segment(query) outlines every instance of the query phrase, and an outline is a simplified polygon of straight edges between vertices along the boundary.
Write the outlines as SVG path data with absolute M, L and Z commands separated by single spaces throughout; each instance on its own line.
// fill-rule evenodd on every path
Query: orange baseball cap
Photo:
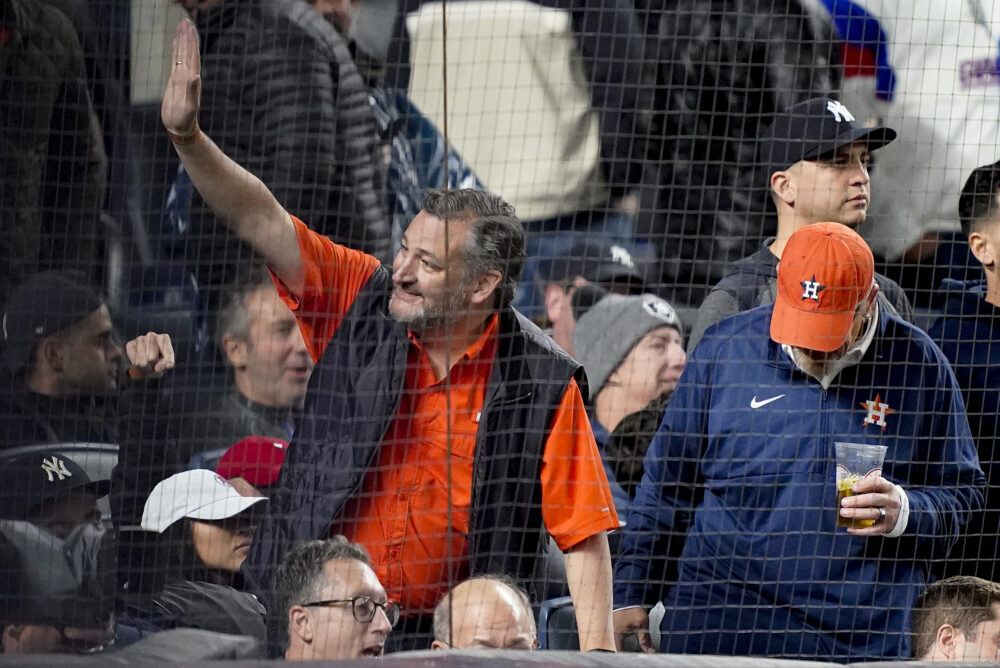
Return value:
M 822 352 L 836 351 L 846 340 L 858 305 L 869 296 L 874 282 L 874 262 L 872 252 L 860 235 L 842 224 L 825 222 L 808 225 L 794 232 L 788 240 L 778 265 L 777 294 L 769 333 L 775 342 Z

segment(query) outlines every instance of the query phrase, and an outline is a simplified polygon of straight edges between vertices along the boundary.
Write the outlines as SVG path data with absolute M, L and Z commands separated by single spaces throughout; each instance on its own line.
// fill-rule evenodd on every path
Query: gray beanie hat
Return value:
M 669 326 L 681 331 L 681 323 L 673 307 L 666 301 L 654 295 L 627 296 L 612 294 L 603 298 L 579 318 L 572 336 L 577 358 L 586 370 L 590 391 L 590 400 L 596 398 L 608 379 L 638 342 L 651 331 L 664 326 Z

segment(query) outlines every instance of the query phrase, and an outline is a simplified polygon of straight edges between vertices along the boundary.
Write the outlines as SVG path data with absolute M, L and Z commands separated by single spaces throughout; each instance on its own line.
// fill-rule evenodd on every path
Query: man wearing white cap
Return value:
M 925 587 L 930 558 L 945 558 L 971 514 L 981 506 L 984 482 L 955 379 L 941 352 L 924 333 L 885 311 L 877 301 L 872 253 L 860 236 L 840 223 L 817 223 L 800 229 L 790 236 L 778 267 L 776 302 L 724 320 L 693 352 L 645 460 L 645 473 L 627 517 L 627 527 L 615 573 L 615 622 L 619 640 L 634 631 L 649 650 L 646 609 L 662 597 L 667 611 L 661 626 L 663 652 L 756 655 L 852 661 L 909 657 L 908 615 L 918 595 Z M 877 444 L 888 448 L 880 475 L 869 475 L 853 484 L 852 495 L 837 503 L 834 442 Z M 655 586 L 658 567 L 671 536 L 686 535 L 675 583 L 664 592 Z M 852 528 L 837 528 L 838 518 L 859 522 Z

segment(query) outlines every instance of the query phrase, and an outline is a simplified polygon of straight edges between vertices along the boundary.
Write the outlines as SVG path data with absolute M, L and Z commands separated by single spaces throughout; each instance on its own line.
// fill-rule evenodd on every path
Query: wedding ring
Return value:
M 886 519 L 886 512 L 885 508 L 881 507 L 876 508 L 879 512 L 880 517 L 878 521 L 880 522 Z

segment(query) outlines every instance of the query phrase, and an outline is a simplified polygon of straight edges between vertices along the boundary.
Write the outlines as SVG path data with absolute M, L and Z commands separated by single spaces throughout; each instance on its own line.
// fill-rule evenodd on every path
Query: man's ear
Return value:
M 793 206 L 796 198 L 796 193 L 795 182 L 788 170 L 783 170 L 772 173 L 770 180 L 771 190 L 775 197 L 789 206 Z
M 962 657 L 958 656 L 958 644 L 960 632 L 949 624 L 944 624 L 938 630 L 933 651 L 938 657 L 950 661 L 960 660 Z
M 19 646 L 19 640 L 23 630 L 23 626 L 18 624 L 8 624 L 3 627 L 2 638 L 2 646 L 4 653 L 15 653 Z
M 556 284 L 548 284 L 545 288 L 543 296 L 547 319 L 551 323 L 558 319 L 558 315 L 565 300 L 570 299 L 570 296 L 563 287 Z
M 222 337 L 222 346 L 226 357 L 230 364 L 235 368 L 242 368 L 246 366 L 247 362 L 247 343 L 243 340 L 228 334 Z
M 968 239 L 969 249 L 979 262 L 985 267 L 992 267 L 996 265 L 997 259 L 996 255 L 997 249 L 994 249 L 985 235 L 979 232 L 970 232 Z
M 432 643 L 430 649 L 433 650 L 446 650 L 449 648 L 443 643 L 435 639 Z
M 62 372 L 65 368 L 66 364 L 66 354 L 64 342 L 54 337 L 49 337 L 40 341 L 37 348 L 37 360 L 52 371 L 58 373 Z
M 503 278 L 501 273 L 496 270 L 489 270 L 479 275 L 475 280 L 471 297 L 471 305 L 478 306 L 492 299 Z
M 292 605 L 288 611 L 288 623 L 290 639 L 294 635 L 304 644 L 311 644 L 314 637 L 314 631 L 312 627 L 310 616 L 305 607 L 298 605 Z

